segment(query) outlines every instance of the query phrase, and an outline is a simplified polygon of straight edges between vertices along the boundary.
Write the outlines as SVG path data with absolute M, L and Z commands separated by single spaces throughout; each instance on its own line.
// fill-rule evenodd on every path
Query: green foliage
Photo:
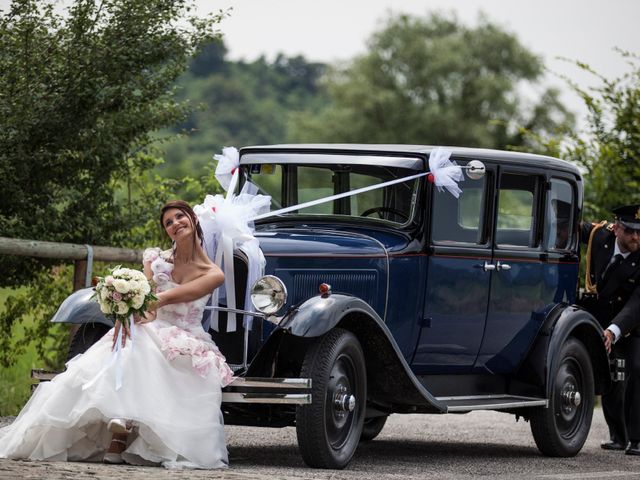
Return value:
M 587 65 L 576 62 L 577 67 L 594 75 L 599 81 L 599 86 L 589 89 L 582 89 L 572 83 L 573 88 L 582 98 L 588 110 L 588 124 L 587 131 L 581 135 L 573 135 L 567 142 L 563 153 L 565 158 L 576 162 L 585 169 L 585 217 L 592 220 L 611 219 L 611 209 L 619 206 L 640 202 L 640 110 L 640 56 L 627 52 L 619 52 L 627 61 L 630 71 L 623 76 L 613 79 L 608 79 L 598 74 Z
M 175 80 L 184 72 L 193 54 L 218 36 L 214 28 L 221 14 L 201 19 L 189 17 L 191 0 L 77 0 L 64 15 L 54 12 L 56 1 L 13 0 L 9 9 L 0 13 L 0 236 L 101 245 L 142 247 L 166 241 L 156 219 L 160 206 L 180 192 L 186 201 L 195 201 L 217 190 L 210 170 L 202 169 L 203 180 L 198 175 L 179 180 L 165 179 L 153 172 L 160 163 L 156 131 L 186 119 L 190 106 L 176 97 Z M 61 370 L 67 349 L 67 327 L 49 324 L 49 319 L 72 288 L 71 265 L 55 266 L 53 262 L 0 255 L 0 285 L 22 286 L 4 299 L 0 319 L 0 361 L 3 384 L 15 369 L 33 364 L 35 354 L 39 367 Z M 9 387 L 19 393 L 3 399 L 0 411 L 29 389 Z
M 220 19 L 219 15 L 201 19 L 189 18 L 189 0 L 79 0 L 72 4 L 66 15 L 54 13 L 55 1 L 13 0 L 9 9 L 0 15 L 0 220 L 2 236 L 109 245 L 134 245 L 138 239 L 129 235 L 130 227 L 139 220 L 127 202 L 119 202 L 117 193 L 122 179 L 134 176 L 145 160 L 145 153 L 153 138 L 150 132 L 172 125 L 186 117 L 188 105 L 176 99 L 173 83 L 186 68 L 191 56 L 199 46 L 209 42 L 217 35 L 213 27 Z M 47 267 L 51 263 L 20 260 L 0 256 L 1 285 L 15 285 Z
M 161 173 L 168 177 L 176 177 L 201 171 L 203 166 L 212 164 L 212 154 L 221 151 L 223 146 L 236 146 L 280 143 L 288 141 L 289 119 L 292 113 L 301 111 L 316 112 L 327 100 L 320 87 L 319 80 L 325 70 L 325 64 L 307 62 L 302 56 L 290 57 L 279 55 L 270 63 L 263 56 L 252 63 L 225 61 L 226 48 L 220 39 L 207 45 L 192 61 L 188 72 L 178 80 L 178 98 L 189 99 L 200 107 L 174 130 L 189 133 L 166 144 L 166 163 Z
M 4 307 L 0 312 L 0 329 L 3 333 L 0 337 L 0 365 L 7 367 L 11 365 L 33 345 L 39 358 L 43 363 L 42 368 L 58 369 L 62 367 L 66 355 L 67 347 L 66 342 L 68 329 L 66 325 L 54 324 L 39 319 L 47 319 L 51 318 L 62 301 L 69 295 L 72 275 L 72 269 L 68 267 L 64 268 L 59 267 L 50 272 L 42 272 L 35 276 L 27 286 L 15 291 L 4 300 Z M 17 330 L 21 331 L 22 335 L 16 335 Z
M 542 77 L 542 62 L 518 42 L 515 37 L 482 18 L 478 27 L 470 28 L 459 24 L 456 19 L 434 14 L 424 18 L 401 15 L 391 17 L 385 27 L 371 37 L 368 52 L 344 66 L 331 70 L 326 83 L 331 101 L 319 116 L 304 112 L 292 118 L 290 125 L 294 140 L 308 141 L 433 144 L 504 148 L 508 145 L 521 145 L 526 139 L 516 127 L 524 125 L 527 130 L 542 133 L 572 119 L 560 103 L 556 90 L 547 90 L 540 94 L 537 102 L 529 105 L 522 101 L 518 90 L 522 83 L 541 89 L 534 83 Z

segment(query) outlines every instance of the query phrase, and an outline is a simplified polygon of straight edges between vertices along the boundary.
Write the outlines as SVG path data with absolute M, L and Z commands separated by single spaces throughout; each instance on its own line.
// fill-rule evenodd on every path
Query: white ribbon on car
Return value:
M 449 159 L 452 152 L 439 147 L 431 152 L 429 160 L 430 172 L 424 172 L 357 189 L 295 205 L 258 215 L 252 218 L 253 221 L 279 215 L 344 198 L 373 190 L 387 187 L 395 184 L 402 183 L 425 176 L 432 175 L 434 184 L 441 191 L 444 186 L 451 194 L 457 198 L 462 191 L 458 186 L 457 182 L 463 180 L 462 167 Z M 432 162 L 433 158 L 438 159 Z
M 95 384 L 95 383 L 111 366 L 115 364 L 115 390 L 117 391 L 122 387 L 123 381 L 123 366 L 122 353 L 123 349 L 122 344 L 123 333 L 124 329 L 121 324 L 116 338 L 112 353 L 103 367 L 94 377 L 82 386 L 82 390 L 86 390 Z M 130 338 L 129 343 L 131 346 L 131 350 L 133 350 L 133 344 L 136 326 L 133 315 L 130 315 L 129 320 L 129 326 Z
M 429 168 L 434 178 L 434 183 L 440 192 L 445 188 L 457 199 L 462 191 L 458 185 L 458 182 L 463 180 L 462 168 L 455 161 L 451 161 L 450 158 L 452 152 L 443 148 L 439 147 L 431 152 L 429 159 Z
M 223 154 L 213 156 L 218 162 L 215 174 L 217 180 L 227 192 L 226 197 L 207 195 L 203 204 L 194 207 L 207 241 L 205 248 L 210 258 L 219 266 L 224 267 L 227 307 L 236 309 L 234 285 L 233 250 L 238 248 L 244 251 L 249 261 L 249 272 L 246 291 L 245 307 L 250 306 L 250 288 L 261 275 L 266 263 L 257 239 L 253 236 L 254 230 L 253 221 L 279 215 L 400 183 L 431 175 L 434 183 L 440 191 L 445 188 L 458 199 L 461 190 L 456 183 L 463 180 L 462 167 L 449 160 L 451 151 L 438 147 L 431 152 L 429 159 L 430 172 L 425 172 L 322 198 L 269 212 L 271 197 L 254 193 L 257 189 L 252 183 L 246 182 L 241 193 L 237 196 L 233 194 L 238 181 L 239 171 L 239 153 L 234 147 L 224 147 Z M 227 331 L 236 331 L 235 313 L 229 312 L 228 317 Z M 211 325 L 218 332 L 218 311 L 214 310 Z M 212 304 L 217 307 L 219 300 L 219 293 L 217 288 L 212 297 Z M 247 316 L 244 323 L 250 328 L 251 317 Z
M 262 275 L 266 262 L 258 241 L 254 236 L 253 218 L 269 209 L 272 197 L 256 194 L 257 187 L 247 182 L 238 196 L 233 193 L 237 184 L 239 175 L 239 155 L 234 147 L 224 147 L 222 155 L 214 156 L 218 161 L 215 175 L 221 186 L 227 190 L 226 196 L 218 195 L 207 195 L 203 203 L 194 207 L 194 211 L 198 217 L 206 241 L 205 248 L 207 254 L 214 262 L 223 269 L 225 276 L 224 288 L 226 293 L 227 308 L 235 309 L 237 304 L 235 293 L 234 251 L 238 249 L 244 252 L 248 260 L 248 270 L 245 303 L 245 310 L 251 311 L 250 290 L 255 281 Z M 227 332 L 236 331 L 236 314 L 228 311 Z M 219 331 L 219 315 L 217 310 L 213 310 L 211 325 L 214 330 Z M 212 305 L 218 306 L 220 301 L 220 292 L 217 288 L 212 295 Z M 246 315 L 244 321 L 245 328 L 251 328 L 252 316 Z

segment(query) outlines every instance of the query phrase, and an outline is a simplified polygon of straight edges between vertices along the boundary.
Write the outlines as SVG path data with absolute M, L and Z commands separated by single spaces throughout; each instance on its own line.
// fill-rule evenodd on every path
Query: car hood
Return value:
M 369 257 L 387 257 L 387 252 L 384 246 L 377 240 L 364 234 L 339 231 L 341 232 L 318 228 L 310 228 L 305 230 L 297 229 L 257 232 L 256 236 L 260 243 L 261 248 L 266 256 L 305 256 L 312 255 L 316 257 L 326 256 Z
M 277 276 L 284 282 L 288 292 L 287 306 L 299 304 L 318 294 L 320 284 L 325 283 L 331 285 L 333 292 L 349 294 L 364 300 L 384 319 L 389 263 L 386 248 L 376 239 L 360 233 L 340 232 L 314 227 L 303 230 L 297 229 L 260 232 L 256 234 L 267 261 L 265 273 Z

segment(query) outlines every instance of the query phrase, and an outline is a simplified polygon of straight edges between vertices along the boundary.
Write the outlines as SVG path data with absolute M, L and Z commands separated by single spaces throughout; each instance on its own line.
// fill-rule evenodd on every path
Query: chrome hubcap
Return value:
M 347 393 L 347 389 L 344 385 L 340 385 L 337 389 L 334 399 L 334 405 L 335 409 L 338 413 L 343 415 L 354 410 L 356 405 L 356 400 L 355 396 Z

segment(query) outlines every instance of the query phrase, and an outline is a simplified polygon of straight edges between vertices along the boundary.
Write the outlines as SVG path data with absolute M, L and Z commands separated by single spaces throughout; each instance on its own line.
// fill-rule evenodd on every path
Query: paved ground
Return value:
M 232 480 L 293 479 L 367 479 L 384 480 L 417 479 L 537 479 L 560 480 L 612 478 L 617 479 L 640 479 L 640 457 L 632 457 L 616 452 L 606 452 L 599 448 L 600 440 L 607 437 L 601 410 L 596 410 L 590 436 L 582 452 L 574 458 L 549 458 L 539 455 L 526 422 L 515 423 L 513 416 L 494 412 L 475 412 L 465 415 L 393 415 L 382 433 L 376 440 L 360 446 L 348 468 L 341 471 L 315 470 L 306 467 L 299 456 L 294 429 L 263 429 L 243 427 L 226 427 L 231 467 L 223 471 L 167 471 L 161 468 L 153 468 L 80 463 L 31 462 L 0 460 L 0 479 L 90 479 L 101 480 L 126 478 L 130 480 L 161 479 L 228 479 Z M 0 419 L 5 425 L 11 419 Z

